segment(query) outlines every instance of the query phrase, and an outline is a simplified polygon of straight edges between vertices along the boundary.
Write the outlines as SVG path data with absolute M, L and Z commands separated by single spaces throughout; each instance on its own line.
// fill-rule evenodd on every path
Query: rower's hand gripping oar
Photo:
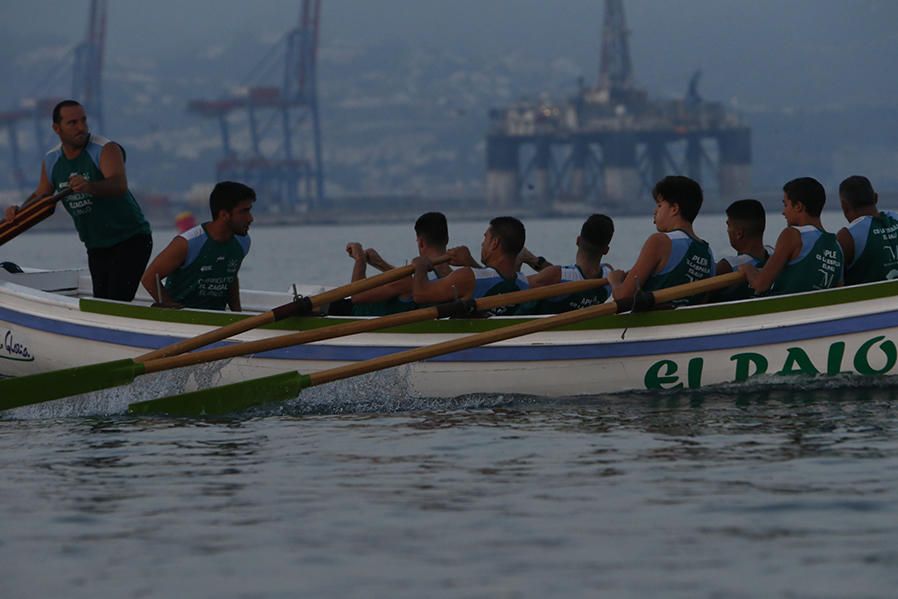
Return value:
M 357 321 L 253 341 L 240 343 L 142 362 L 127 359 L 10 379 L 0 381 L 0 410 L 23 406 L 128 384 L 140 375 L 287 347 L 439 318 L 466 316 L 474 312 L 584 291 L 606 285 L 605 279 L 589 279 L 582 281 L 569 282 L 484 298 L 474 301 L 456 301 L 445 304 L 377 318 Z
M 30 201 L 26 201 L 11 219 L 0 221 L 0 245 L 4 244 L 49 217 L 55 212 L 56 204 L 63 198 L 72 193 L 71 188 L 67 188 L 53 195 Z
M 551 329 L 605 315 L 632 310 L 634 306 L 633 300 L 623 300 L 588 307 L 461 338 L 396 353 L 309 374 L 289 372 L 252 380 L 129 405 L 129 412 L 136 414 L 159 413 L 171 415 L 209 415 L 230 413 L 271 402 L 295 398 L 305 388 L 505 340 Z M 744 280 L 744 272 L 735 272 L 652 292 L 646 292 L 637 297 L 636 302 L 641 309 L 683 298 L 690 297 L 730 286 Z

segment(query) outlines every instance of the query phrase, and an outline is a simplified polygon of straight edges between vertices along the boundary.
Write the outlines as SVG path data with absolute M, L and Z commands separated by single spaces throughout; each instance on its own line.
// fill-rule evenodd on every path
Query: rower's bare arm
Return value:
M 609 282 L 612 287 L 612 295 L 615 300 L 630 298 L 635 294 L 637 290 L 642 288 L 651 276 L 660 269 L 670 254 L 672 245 L 668 236 L 662 233 L 655 233 L 648 238 L 642 248 L 636 262 L 623 278 L 619 275 L 609 277 Z M 622 271 L 614 271 L 619 274 Z
M 435 304 L 460 299 L 466 299 L 473 295 L 475 284 L 475 278 L 473 272 L 468 268 L 460 268 L 455 270 L 447 276 L 434 280 L 429 280 L 427 276 L 428 269 L 421 268 L 417 262 L 421 258 L 415 258 L 416 269 L 413 281 L 413 298 L 416 303 L 423 304 Z
M 367 248 L 365 251 L 365 255 L 367 263 L 381 271 L 384 272 L 388 270 L 392 270 L 394 266 L 384 260 L 376 250 L 372 248 Z
M 105 145 L 100 153 L 99 168 L 103 175 L 104 179 L 100 181 L 87 181 L 79 175 L 75 175 L 70 178 L 70 187 L 77 193 L 87 193 L 99 197 L 111 197 L 122 196 L 127 192 L 128 188 L 124 158 L 121 148 L 117 143 L 112 142 Z
M 350 258 L 354 260 L 354 264 L 351 276 L 351 283 L 366 278 L 366 270 L 367 264 L 365 251 L 359 242 L 349 242 L 346 246 L 346 251 Z
M 561 282 L 561 266 L 553 265 L 544 268 L 535 274 L 528 276 L 528 285 L 531 287 L 539 287 L 554 284 Z
M 239 277 L 235 277 L 234 281 L 229 288 L 228 295 L 228 306 L 232 312 L 240 312 L 241 310 L 240 292 Z
M 716 275 L 720 275 L 725 274 L 732 272 L 732 268 L 730 264 L 727 260 L 722 259 L 716 263 Z
M 797 256 L 801 248 L 801 237 L 799 232 L 792 227 L 788 227 L 781 232 L 777 240 L 774 251 L 761 270 L 749 264 L 740 265 L 739 270 L 745 273 L 749 287 L 753 289 L 756 295 L 767 292 L 788 263 Z
M 359 304 L 385 301 L 400 296 L 408 296 L 412 294 L 412 277 L 410 276 L 369 290 L 352 296 L 352 300 L 353 304 Z
M 466 246 L 459 246 L 448 249 L 447 253 L 450 257 L 450 265 L 460 267 L 483 268 L 473 257 L 468 247 Z
M 844 263 L 845 267 L 853 262 L 854 256 L 854 251 L 855 251 L 853 238 L 847 228 L 842 228 L 837 233 L 837 240 L 842 249 L 844 258 Z
M 183 238 L 179 236 L 170 242 L 168 246 L 162 250 L 150 264 L 141 279 L 143 286 L 156 302 L 166 305 L 176 305 L 161 284 L 161 281 L 167 277 L 183 264 L 186 259 L 188 251 L 188 242 Z

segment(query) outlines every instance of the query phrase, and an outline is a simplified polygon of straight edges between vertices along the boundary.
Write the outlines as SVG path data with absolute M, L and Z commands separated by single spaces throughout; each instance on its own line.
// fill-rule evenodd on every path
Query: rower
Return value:
M 844 253 L 846 267 L 845 272 L 845 284 L 850 285 L 898 278 L 898 211 L 881 211 L 877 208 L 878 196 L 869 180 L 862 176 L 851 176 L 842 181 L 839 188 L 840 201 L 843 213 L 849 224 L 838 231 L 837 238 Z
M 765 210 L 762 204 L 754 199 L 743 199 L 732 203 L 726 210 L 726 221 L 728 238 L 733 249 L 738 253 L 734 256 L 727 256 L 718 261 L 716 267 L 716 274 L 720 275 L 732 272 L 743 264 L 750 264 L 757 268 L 763 267 L 770 255 L 763 241 L 766 222 Z M 750 298 L 755 294 L 745 281 L 731 287 L 712 294 L 711 301 L 717 302 L 732 301 Z
M 693 228 L 693 223 L 699 212 L 703 202 L 702 189 L 696 181 L 684 176 L 668 176 L 656 183 L 652 191 L 655 202 L 654 223 L 658 232 L 651 235 L 644 243 L 636 262 L 629 271 L 615 270 L 608 276 L 614 300 L 632 299 L 639 290 L 653 291 L 708 278 L 715 274 L 715 265 L 713 253 L 708 243 L 697 236 Z M 672 302 L 676 305 L 700 303 L 705 299 L 703 295 Z
M 606 278 L 613 269 L 611 265 L 600 262 L 607 253 L 614 231 L 612 218 L 602 214 L 593 214 L 584 222 L 576 239 L 577 252 L 574 264 L 565 266 L 552 265 L 542 256 L 536 257 L 525 246 L 518 258 L 538 272 L 528 277 L 528 283 L 531 288 L 560 283 L 590 279 Z M 610 284 L 593 289 L 568 295 L 538 301 L 526 310 L 528 314 L 555 314 L 605 302 L 611 294 Z
M 175 237 L 148 267 L 141 281 L 144 287 L 161 307 L 185 307 L 218 310 L 224 310 L 226 305 L 233 311 L 241 311 L 238 271 L 250 247 L 248 229 L 253 220 L 251 210 L 256 197 L 253 189 L 241 183 L 227 181 L 216 184 L 210 195 L 209 205 L 213 220 L 197 226 Z M 165 279 L 164 288 L 159 282 Z
M 73 100 L 64 100 L 55 106 L 52 113 L 52 128 L 61 141 L 44 156 L 37 188 L 26 200 L 27 204 L 67 188 L 74 191 L 61 201 L 72 218 L 80 239 L 86 247 L 94 297 L 131 302 L 153 249 L 150 227 L 128 186 L 123 148 L 117 143 L 89 131 L 86 112 L 81 104 Z M 5 218 L 12 221 L 20 206 L 9 206 L 5 212 Z
M 350 301 L 332 303 L 328 312 L 332 315 L 379 316 L 412 310 L 419 307 L 412 299 L 412 276 L 351 296 Z M 445 215 L 439 212 L 428 212 L 418 218 L 414 226 L 419 257 L 424 255 L 431 260 L 446 254 L 448 242 L 448 227 Z M 353 282 L 366 278 L 366 268 L 369 264 L 382 271 L 392 270 L 394 266 L 385 261 L 375 249 L 371 248 L 364 249 L 358 242 L 352 242 L 346 245 L 346 251 L 354 261 L 352 276 Z M 448 264 L 438 264 L 428 275 L 431 279 L 447 276 L 452 270 Z
M 779 235 L 773 253 L 761 270 L 750 264 L 739 265 L 739 270 L 745 272 L 749 286 L 758 294 L 780 295 L 835 287 L 842 285 L 844 257 L 835 235 L 824 230 L 820 218 L 825 202 L 825 189 L 816 179 L 805 177 L 791 180 L 784 185 L 783 214 L 788 225 Z
M 473 299 L 527 289 L 528 285 L 526 276 L 517 271 L 517 257 L 525 245 L 525 229 L 521 221 L 513 217 L 504 216 L 492 219 L 484 234 L 481 249 L 482 266 L 474 260 L 468 248 L 464 246 L 450 249 L 448 253 L 451 257 L 450 264 L 459 267 L 446 276 L 435 280 L 428 278 L 427 273 L 433 267 L 427 255 L 414 259 L 415 271 L 413 285 L 413 298 L 417 304 L 435 304 L 460 299 Z M 492 315 L 510 315 L 518 312 L 517 305 L 491 310 Z

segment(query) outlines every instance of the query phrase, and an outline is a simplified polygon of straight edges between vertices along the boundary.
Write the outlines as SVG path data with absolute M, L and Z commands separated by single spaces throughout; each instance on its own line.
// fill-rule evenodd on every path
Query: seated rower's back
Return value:
M 734 272 L 741 264 L 750 264 L 757 268 L 762 268 L 769 258 L 769 253 L 763 242 L 763 237 L 766 225 L 766 216 L 764 206 L 756 199 L 743 199 L 732 203 L 726 210 L 726 221 L 728 238 L 732 248 L 738 253 L 734 256 L 726 256 L 716 263 L 716 271 L 718 275 Z M 711 294 L 711 300 L 717 302 L 732 301 L 750 298 L 755 294 L 746 281 Z
M 837 234 L 838 241 L 844 252 L 845 266 L 845 284 L 850 285 L 898 278 L 898 211 L 880 211 L 877 206 L 878 196 L 869 180 L 862 176 L 852 176 L 847 178 L 840 184 L 839 191 L 841 206 L 849 225 L 839 230 Z
M 699 212 L 703 201 L 702 189 L 696 181 L 684 176 L 668 176 L 657 183 L 651 192 L 655 201 L 654 222 L 658 231 L 650 236 L 644 243 L 635 264 L 627 273 L 616 269 L 608 277 L 612 287 L 613 299 L 619 300 L 632 298 L 640 288 L 648 292 L 708 278 L 715 274 L 715 265 L 713 253 L 708 243 L 697 236 L 693 229 L 693 223 Z M 702 295 L 675 301 L 674 305 L 685 305 L 699 303 L 706 298 Z
M 473 299 L 527 289 L 528 285 L 526 276 L 517 271 L 517 257 L 525 245 L 525 227 L 517 218 L 505 216 L 492 219 L 484 234 L 481 249 L 482 266 L 474 260 L 466 246 L 449 249 L 451 264 L 459 267 L 446 276 L 435 280 L 426 276 L 432 264 L 427 257 L 421 256 L 413 261 L 416 267 L 413 282 L 413 298 L 417 304 L 436 304 L 461 299 Z M 519 306 L 508 306 L 489 311 L 495 315 L 519 313 Z
M 577 251 L 574 264 L 565 266 L 552 265 L 541 257 L 536 257 L 525 248 L 521 254 L 522 260 L 539 272 L 528 277 L 528 283 L 531 288 L 560 283 L 591 279 L 606 278 L 613 269 L 610 265 L 601 263 L 601 258 L 607 254 L 614 231 L 612 218 L 602 214 L 593 214 L 584 223 L 576 240 Z M 528 307 L 527 312 L 531 314 L 555 314 L 606 302 L 611 293 L 610 283 L 606 285 L 577 293 L 541 300 Z
M 763 268 L 759 269 L 749 264 L 740 265 L 739 270 L 745 272 L 749 286 L 758 294 L 779 295 L 831 288 L 842 284 L 844 258 L 835 234 L 824 231 L 820 218 L 825 202 L 825 189 L 816 179 L 804 177 L 791 180 L 784 185 L 783 214 L 788 225 L 779 235 L 773 252 Z

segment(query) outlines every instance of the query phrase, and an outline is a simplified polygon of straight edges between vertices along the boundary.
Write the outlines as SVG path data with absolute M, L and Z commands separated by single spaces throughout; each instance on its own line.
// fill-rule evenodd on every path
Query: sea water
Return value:
M 293 402 L 235 417 L 209 420 L 138 418 L 123 415 L 126 404 L 177 387 L 176 372 L 150 375 L 127 387 L 7 412 L 0 419 L 0 597 L 644 597 L 893 597 L 898 586 L 898 429 L 894 380 L 770 380 L 698 393 L 636 393 L 551 400 L 497 394 L 425 401 L 405 394 L 402 368 L 309 390 Z M 415 253 L 412 224 L 254 228 L 252 251 L 241 272 L 242 287 L 284 290 L 293 282 L 335 285 L 348 281 L 351 265 L 343 247 L 351 240 L 378 248 L 387 260 L 401 265 Z M 2 259 L 27 265 L 77 267 L 86 262 L 75 234 L 31 232 L 4 246 Z M 529 248 L 554 263 L 571 262 L 580 220 L 527 221 Z M 626 269 L 652 228 L 651 219 L 619 218 L 609 261 Z M 720 256 L 727 248 L 722 216 L 701 217 L 695 227 Z M 486 223 L 450 223 L 451 242 L 469 244 L 475 256 Z M 770 215 L 770 244 L 780 228 L 780 216 Z M 157 252 L 173 234 L 162 230 L 155 235 Z M 830 229 L 841 224 L 834 213 L 823 218 Z

